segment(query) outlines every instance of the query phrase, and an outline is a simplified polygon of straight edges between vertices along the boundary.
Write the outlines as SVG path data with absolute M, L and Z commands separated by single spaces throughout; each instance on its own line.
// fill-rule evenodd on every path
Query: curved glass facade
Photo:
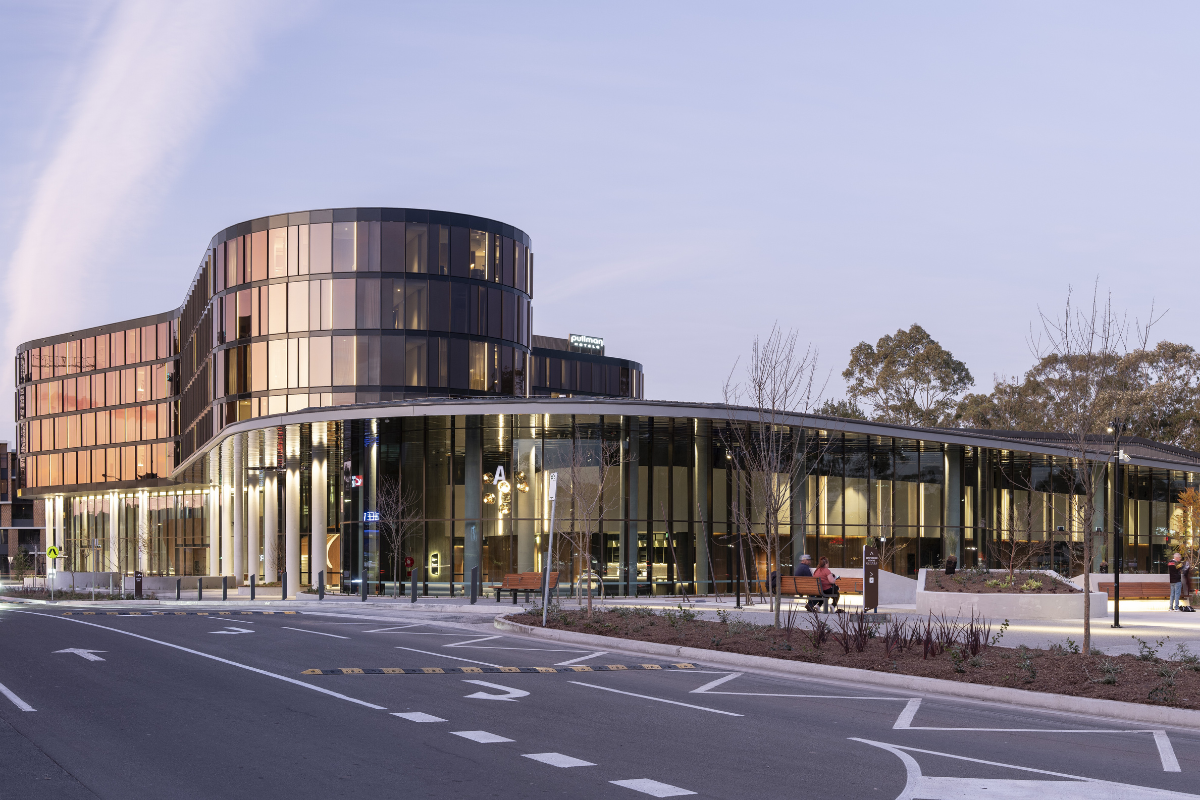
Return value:
M 475 566 L 486 583 L 545 564 L 550 515 L 545 476 L 609 450 L 616 455 L 595 532 L 552 556 L 565 585 L 591 570 L 616 594 L 727 591 L 736 578 L 739 551 L 752 585 L 764 579 L 765 559 L 735 528 L 733 508 L 748 509 L 744 477 L 732 473 L 725 431 L 756 419 L 747 408 L 646 402 L 641 364 L 605 356 L 598 337 L 573 337 L 599 352 L 576 352 L 568 340 L 532 336 L 533 253 L 524 232 L 492 220 L 434 211 L 360 208 L 305 212 L 258 219 L 221 231 L 207 247 L 185 302 L 177 311 L 25 343 L 16 356 L 20 494 L 44 503 L 48 541 L 66 548 L 58 569 L 170 575 L 216 574 L 273 581 L 286 571 L 290 594 L 325 577 L 326 585 L 392 591 L 417 568 L 426 592 L 458 592 Z M 839 569 L 855 568 L 867 537 L 884 536 L 896 545 L 885 568 L 908 576 L 954 552 L 964 566 L 988 559 L 994 544 L 1013 537 L 1012 519 L 1026 519 L 1024 535 L 1049 543 L 1046 567 L 1080 547 L 1087 530 L 1058 526 L 1081 501 L 1070 458 L 1052 440 L 984 432 L 911 428 L 815 416 L 792 419 L 787 434 L 820 443 L 808 477 L 791 487 L 783 528 L 785 566 L 803 552 L 827 557 Z M 1125 538 L 1125 568 L 1160 572 L 1169 542 L 1178 535 L 1178 492 L 1197 483 L 1200 455 L 1146 442 L 1094 508 L 1097 561 L 1111 556 L 1114 521 Z M 564 531 L 580 531 L 580 519 L 560 490 L 558 516 Z M 387 509 L 399 492 L 405 498 L 401 525 Z M 1123 498 L 1118 520 L 1112 520 L 1113 497 Z

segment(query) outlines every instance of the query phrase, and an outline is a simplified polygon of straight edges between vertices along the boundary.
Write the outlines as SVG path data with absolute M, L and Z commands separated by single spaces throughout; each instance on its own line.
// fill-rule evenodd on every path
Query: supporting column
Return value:
M 220 539 L 219 526 L 220 516 L 219 490 L 219 483 L 210 489 L 206 498 L 206 509 L 208 533 L 208 543 L 207 574 L 211 576 L 219 575 L 219 549 Z
M 482 418 L 478 415 L 467 415 L 466 420 L 466 442 L 464 488 L 465 508 L 465 527 L 463 557 L 463 580 L 469 583 L 472 568 L 479 567 L 479 574 L 483 576 L 481 519 L 482 515 L 482 469 L 481 426 Z
M 708 550 L 708 538 L 710 527 L 708 518 L 711 448 L 711 420 L 698 420 L 696 424 L 695 452 L 694 457 L 694 493 L 695 507 L 689 510 L 689 515 L 694 521 L 696 593 L 702 595 L 709 593 L 710 572 Z
M 220 488 L 221 530 L 220 575 L 225 576 L 233 575 L 233 503 L 232 490 L 226 473 L 223 478 Z
M 636 416 L 625 417 L 627 422 L 626 437 L 628 444 L 626 452 L 627 456 L 622 463 L 622 484 L 625 488 L 625 519 L 622 541 L 623 593 L 628 596 L 637 596 L 638 542 L 640 521 L 638 521 L 639 495 L 638 464 L 635 458 L 640 442 L 640 418 Z
M 138 494 L 137 529 L 138 544 L 137 549 L 137 569 L 145 574 L 149 572 L 150 552 L 151 546 L 149 526 L 149 494 L 143 491 Z
M 310 579 L 313 585 L 317 584 L 321 572 L 325 572 L 325 584 L 329 583 L 327 506 L 328 498 L 328 485 L 327 481 L 328 469 L 326 444 L 327 438 L 327 423 L 319 422 L 312 425 L 311 510 L 311 530 Z
M 536 440 L 528 439 L 519 439 L 516 443 L 517 447 L 516 468 L 510 481 L 514 484 L 512 517 L 515 529 L 517 544 L 517 572 L 530 572 L 537 570 L 536 561 L 536 518 L 540 513 L 540 493 L 522 493 L 516 490 L 516 472 L 524 472 L 529 482 L 533 484 L 536 476 Z
M 300 584 L 300 554 L 299 521 L 300 513 L 299 468 L 298 459 L 289 453 L 285 477 L 285 507 L 284 511 L 285 521 L 285 567 L 287 574 L 286 596 L 291 597 L 298 593 Z
M 277 564 L 278 560 L 277 552 L 278 548 L 278 472 L 272 469 L 266 472 L 264 478 L 263 524 L 264 582 L 273 583 L 279 580 Z
M 261 498 L 260 494 L 261 472 L 247 476 L 248 491 L 247 495 L 246 556 L 246 580 L 249 581 L 250 576 L 261 576 L 260 541 L 260 521 Z
M 119 556 L 119 512 L 118 507 L 119 499 L 117 494 L 114 492 L 109 494 L 108 537 L 108 552 L 104 571 L 111 572 L 117 571 Z
M 963 564 L 963 517 L 962 462 L 963 454 L 960 446 L 949 446 L 944 454 L 945 497 L 944 528 L 944 547 L 943 558 L 953 553 L 959 565 Z
M 243 581 L 246 573 L 244 556 L 246 547 L 244 518 L 245 510 L 244 473 L 244 437 L 240 434 L 233 436 L 233 460 L 231 473 L 233 493 L 231 502 L 232 518 L 232 557 L 230 567 L 237 582 Z

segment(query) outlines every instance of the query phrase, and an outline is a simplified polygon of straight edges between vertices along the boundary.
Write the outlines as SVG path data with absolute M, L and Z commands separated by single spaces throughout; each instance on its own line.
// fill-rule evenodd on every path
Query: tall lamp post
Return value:
M 1119 613 L 1120 605 L 1120 576 L 1123 566 L 1123 536 L 1121 522 L 1119 466 L 1124 457 L 1119 447 L 1120 434 L 1130 428 L 1127 421 L 1119 417 L 1113 419 L 1108 428 L 1108 432 L 1113 435 L 1112 451 L 1111 455 L 1113 466 L 1112 476 L 1113 494 L 1113 506 L 1112 511 L 1114 538 L 1114 621 L 1111 627 L 1121 628 Z

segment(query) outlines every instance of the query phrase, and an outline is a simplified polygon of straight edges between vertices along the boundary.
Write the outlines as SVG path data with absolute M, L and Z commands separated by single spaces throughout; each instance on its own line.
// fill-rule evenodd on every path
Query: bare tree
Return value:
M 781 527 L 789 513 L 793 490 L 799 490 L 816 465 L 821 440 L 794 426 L 796 416 L 811 413 L 818 405 L 825 386 L 817 384 L 818 353 L 811 345 L 798 353 L 796 330 L 784 332 L 775 324 L 765 340 L 756 337 L 741 382 L 734 379 L 737 363 L 724 384 L 724 400 L 730 406 L 746 405 L 752 411 L 750 424 L 735 418 L 738 409 L 730 409 L 730 422 L 721 432 L 732 466 L 742 483 L 746 502 L 735 501 L 733 524 L 750 537 L 752 554 L 756 543 L 766 555 L 766 573 L 782 574 Z M 776 580 L 771 590 L 775 628 L 781 627 L 781 581 Z
M 617 493 L 612 490 L 614 468 L 620 465 L 620 443 L 603 439 L 598 430 L 595 438 L 583 436 L 577 426 L 567 470 L 559 470 L 559 486 L 564 489 L 570 502 L 571 515 L 561 514 L 556 522 L 560 535 L 569 542 L 582 569 L 577 572 L 585 578 L 588 618 L 592 615 L 592 589 L 591 544 L 594 534 L 599 533 L 601 524 L 617 502 Z M 583 604 L 582 592 L 578 603 Z
M 1077 304 L 1070 288 L 1062 312 L 1052 315 L 1040 310 L 1041 332 L 1035 335 L 1031 326 L 1030 347 L 1043 370 L 1042 387 L 1046 417 L 1053 430 L 1062 436 L 1061 446 L 1068 452 L 1074 472 L 1073 502 L 1067 503 L 1067 514 L 1073 517 L 1066 529 L 1083 531 L 1083 545 L 1079 553 L 1083 568 L 1084 610 L 1083 653 L 1091 651 L 1090 579 L 1093 547 L 1094 500 L 1104 486 L 1104 472 L 1093 467 L 1110 459 L 1112 441 L 1105 436 L 1113 420 L 1130 417 L 1132 398 L 1128 353 L 1146 349 L 1151 327 L 1157 322 L 1152 305 L 1146 325 L 1130 324 L 1126 316 L 1114 311 L 1111 296 L 1101 298 L 1096 285 L 1090 304 Z M 1110 523 L 1115 523 L 1110 508 L 1108 516 Z
M 988 541 L 987 548 L 989 558 L 999 562 L 1007 573 L 1009 584 L 1013 583 L 1017 573 L 1026 571 L 1050 550 L 1044 537 L 1044 519 L 1035 500 L 1037 494 L 1030 485 L 1029 477 L 1019 465 L 1001 464 L 1001 473 L 1015 486 L 1026 495 L 1023 499 L 1017 496 L 1009 507 L 1001 508 L 995 537 Z
M 419 537 L 422 531 L 420 503 L 421 497 L 418 488 L 404 486 L 401 474 L 396 477 L 384 475 L 378 479 L 376 490 L 376 501 L 380 534 L 390 547 L 393 561 L 393 574 L 396 578 L 398 588 L 400 581 L 400 558 Z

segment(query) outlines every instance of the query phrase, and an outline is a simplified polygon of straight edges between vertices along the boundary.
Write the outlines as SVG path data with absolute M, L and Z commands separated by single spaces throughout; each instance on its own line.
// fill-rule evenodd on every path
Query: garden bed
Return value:
M 1081 590 L 1069 583 L 1041 571 L 1016 571 L 1011 578 L 1007 572 L 1002 571 L 978 572 L 969 570 L 959 571 L 950 577 L 941 571 L 927 570 L 924 591 L 982 594 L 1016 593 L 1025 594 L 1080 594 Z
M 595 611 L 590 620 L 584 611 L 552 610 L 546 627 L 575 632 L 742 654 L 1074 696 L 1191 709 L 1200 708 L 1200 659 L 1183 645 L 1171 649 L 1168 641 L 1140 642 L 1140 655 L 1104 656 L 1097 651 L 1085 656 L 1071 639 L 1045 650 L 999 646 L 1004 626 L 997 628 L 978 618 L 962 622 L 936 617 L 909 621 L 896 618 L 879 626 L 867 622 L 861 614 L 828 615 L 807 614 L 793 615 L 790 629 L 752 623 L 731 612 L 719 612 L 720 621 L 700 620 L 695 611 L 620 607 Z M 509 617 L 513 622 L 540 627 L 541 611 L 532 611 Z

